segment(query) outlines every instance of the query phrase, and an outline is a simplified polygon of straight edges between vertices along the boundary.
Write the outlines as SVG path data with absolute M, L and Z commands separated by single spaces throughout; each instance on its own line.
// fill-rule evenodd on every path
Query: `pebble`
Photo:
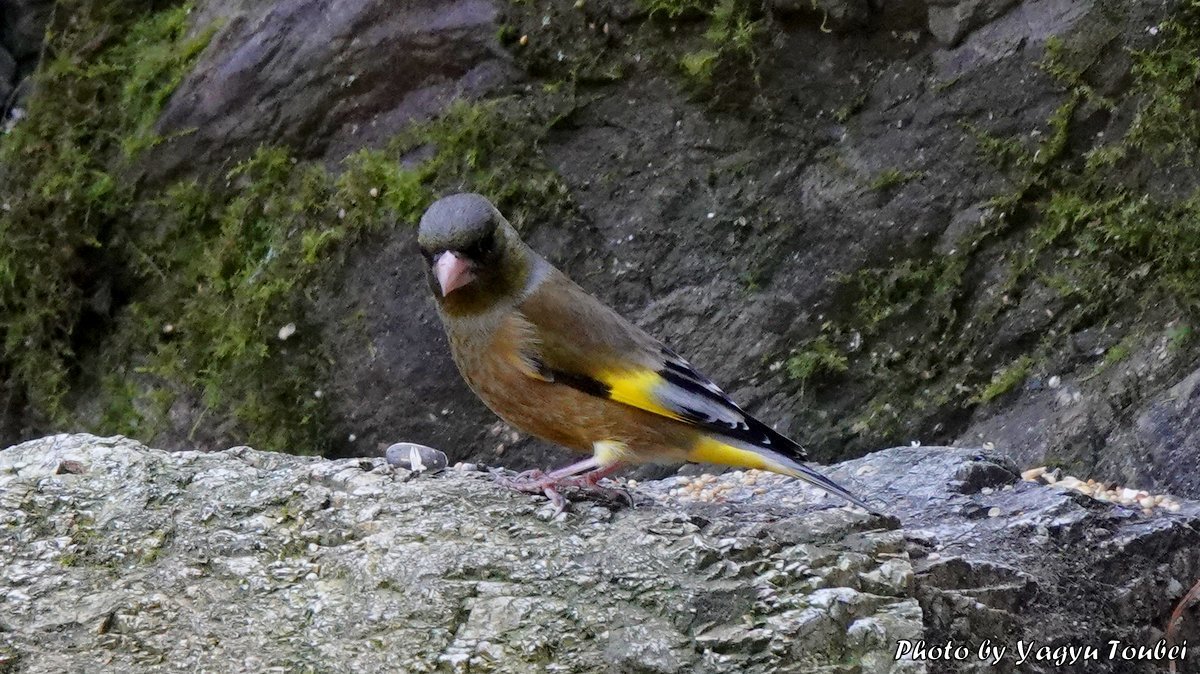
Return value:
M 437 471 L 444 469 L 448 464 L 448 458 L 446 454 L 436 449 L 415 443 L 401 442 L 390 445 L 385 451 L 385 456 L 388 463 L 392 465 L 416 472 Z

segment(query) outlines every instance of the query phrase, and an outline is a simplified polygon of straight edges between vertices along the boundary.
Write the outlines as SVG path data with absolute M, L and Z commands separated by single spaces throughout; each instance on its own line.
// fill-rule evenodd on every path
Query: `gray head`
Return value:
M 424 251 L 435 252 L 447 250 L 456 251 L 466 251 L 494 236 L 497 223 L 503 218 L 489 200 L 482 195 L 471 193 L 460 193 L 441 198 L 429 207 L 420 220 L 418 242 Z
M 455 314 L 476 313 L 509 296 L 524 280 L 528 272 L 526 249 L 505 219 L 489 200 L 479 194 L 461 193 L 445 197 L 432 204 L 421 218 L 418 235 L 418 244 L 428 266 L 430 284 L 435 296 L 444 309 Z

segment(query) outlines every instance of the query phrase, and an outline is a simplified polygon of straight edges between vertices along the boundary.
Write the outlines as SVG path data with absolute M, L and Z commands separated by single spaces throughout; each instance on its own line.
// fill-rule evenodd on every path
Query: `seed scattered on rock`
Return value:
M 1147 491 L 1107 484 L 1091 479 L 1085 481 L 1070 475 L 1061 476 L 1044 465 L 1028 469 L 1022 472 L 1022 478 L 1026 481 L 1043 483 L 1067 491 L 1075 491 L 1095 499 L 1113 503 L 1132 508 L 1140 508 L 1145 514 L 1152 514 L 1156 508 L 1172 512 L 1179 512 L 1180 504 L 1172 496 L 1164 494 L 1151 494 Z
M 1047 470 L 1045 466 L 1032 468 L 1021 473 L 1022 478 L 1027 481 L 1034 481 L 1043 475 Z
M 279 328 L 277 336 L 280 341 L 285 341 L 293 335 L 294 335 L 297 330 L 295 323 L 289 323 Z
M 520 46 L 527 46 L 529 42 L 529 37 L 527 34 L 521 36 L 518 42 Z
M 1000 507 L 991 507 L 987 512 L 988 518 L 993 518 L 998 517 L 1001 513 Z

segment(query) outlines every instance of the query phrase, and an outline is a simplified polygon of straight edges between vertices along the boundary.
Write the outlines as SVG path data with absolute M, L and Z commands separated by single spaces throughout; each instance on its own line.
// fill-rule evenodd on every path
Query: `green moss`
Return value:
M 1012 188 L 991 200 L 992 219 L 949 257 L 921 252 L 883 268 L 864 270 L 845 279 L 844 287 L 853 309 L 841 313 L 828 331 L 842 339 L 860 335 L 864 346 L 847 363 L 848 373 L 870 393 L 854 404 L 855 413 L 841 435 L 894 440 L 906 431 L 919 429 L 922 415 L 992 402 L 1019 386 L 1036 364 L 1063 347 L 1068 336 L 1081 328 L 1120 322 L 1134 326 L 1125 340 L 1108 351 L 1097 372 L 1128 356 L 1144 324 L 1183 314 L 1188 325 L 1200 306 L 1200 192 L 1153 193 L 1141 187 L 1128 167 L 1151 161 L 1189 164 L 1200 152 L 1200 122 L 1195 104 L 1200 58 L 1200 2 L 1189 0 L 1161 28 L 1158 46 L 1134 54 L 1133 91 L 1137 117 L 1123 137 L 1108 137 L 1091 148 L 1078 146 L 1092 139 L 1071 138 L 1075 121 L 1115 106 L 1085 81 L 1090 68 L 1110 49 L 1111 31 L 1079 31 L 1070 42 L 1050 39 L 1041 69 L 1063 85 L 1065 97 L 1041 129 L 1006 137 L 967 125 L 983 160 L 1007 174 Z M 993 335 L 1000 325 L 1018 325 L 1030 319 L 1015 313 L 1036 278 L 1058 296 L 1047 310 L 1052 323 L 1035 343 L 1025 338 L 996 349 Z M 962 279 L 997 267 L 1003 273 L 997 283 L 979 293 Z M 1190 348 L 1187 328 L 1177 329 L 1178 348 Z M 970 300 L 970 317 L 960 319 L 957 307 Z M 895 176 L 887 173 L 880 182 L 894 185 Z
M 871 190 L 884 191 L 902 185 L 910 181 L 921 178 L 925 173 L 921 171 L 904 171 L 894 168 L 889 168 L 879 173 L 872 182 L 870 186 Z
M 701 47 L 688 51 L 678 57 L 679 66 L 688 79 L 700 89 L 708 90 L 713 87 L 718 73 L 724 66 L 731 71 L 746 71 L 757 81 L 758 75 L 757 67 L 760 59 L 759 49 L 763 28 L 762 21 L 756 18 L 761 8 L 744 0 L 642 0 L 642 4 L 652 17 L 673 21 L 689 21 L 701 18 L 706 22 Z
M 928 323 L 934 325 L 953 320 L 955 316 L 953 303 L 962 288 L 962 277 L 968 258 L 965 254 L 937 255 L 923 259 L 909 258 L 892 267 L 881 269 L 865 269 L 846 279 L 845 283 L 857 298 L 853 305 L 853 327 L 862 331 L 865 336 L 877 335 L 888 321 L 901 317 L 919 309 L 926 315 Z
M 826 337 L 822 336 L 810 341 L 800 348 L 798 352 L 787 361 L 787 371 L 792 378 L 804 383 L 816 376 L 823 374 L 837 374 L 847 371 L 848 363 L 846 356 L 835 347 Z
M 92 259 L 102 254 L 103 239 L 111 228 L 118 226 L 132 199 L 132 187 L 117 177 L 122 168 L 121 158 L 153 141 L 150 125 L 189 65 L 208 40 L 208 32 L 191 39 L 184 35 L 183 24 L 189 5 L 151 13 L 144 4 L 66 0 L 60 4 L 51 31 L 55 56 L 41 67 L 26 119 L 0 142 L 0 182 L 6 185 L 5 207 L 0 213 L 0 329 L 3 340 L 0 368 L 14 396 L 27 401 L 47 418 L 59 418 L 80 323 L 93 279 Z
M 1106 368 L 1124 361 L 1132 354 L 1138 340 L 1138 335 L 1129 335 L 1120 342 L 1112 347 L 1106 350 L 1100 369 Z
M 167 412 L 179 401 L 193 415 L 192 428 L 220 428 L 224 436 L 265 448 L 320 452 L 335 442 L 328 383 L 331 361 L 315 318 L 323 280 L 333 276 L 354 244 L 389 227 L 413 224 L 438 191 L 468 189 L 485 193 L 513 215 L 514 224 L 562 217 L 570 208 L 564 186 L 540 161 L 536 146 L 549 127 L 574 104 L 570 94 L 453 106 L 442 118 L 409 130 L 384 149 L 355 152 L 333 170 L 299 160 L 284 148 L 263 147 L 213 183 L 182 182 L 155 189 L 131 181 L 128 161 L 158 142 L 152 127 L 167 100 L 211 35 L 211 30 L 189 33 L 187 5 L 158 11 L 80 0 L 52 32 L 54 58 L 41 68 L 29 118 L 2 141 L 3 165 L 22 169 L 6 175 L 8 190 L 0 222 L 0 331 L 4 339 L 0 371 L 38 425 L 67 424 L 149 440 L 172 425 Z M 105 293 L 120 299 L 101 311 L 93 308 Z M 424 156 L 424 160 L 401 164 L 403 156 Z
M 981 389 L 975 398 L 977 402 L 986 404 L 1010 392 L 1026 380 L 1033 366 L 1033 359 L 1027 355 L 1020 357 L 1015 361 L 996 373 L 988 384 Z
M 1200 145 L 1200 108 L 1196 102 L 1200 68 L 1200 0 L 1185 0 L 1176 15 L 1158 27 L 1161 35 L 1160 43 L 1153 49 L 1134 52 L 1135 93 L 1143 100 L 1127 137 L 1128 143 L 1138 149 L 1147 151 L 1157 159 L 1171 158 L 1189 164 L 1195 163 L 1196 147 Z
M 836 109 L 832 114 L 833 119 L 842 125 L 847 122 L 865 106 L 869 96 L 869 90 L 863 90 L 846 104 Z
M 132 65 L 131 70 L 122 74 L 123 84 L 115 111 L 126 118 L 118 123 L 128 132 L 122 139 L 122 148 L 128 157 L 158 143 L 160 139 L 152 128 L 159 114 L 196 59 L 207 46 L 217 27 L 209 25 L 192 37 L 188 37 L 189 21 L 192 5 L 188 3 L 174 9 L 160 12 L 134 24 L 128 36 L 115 51 L 114 60 Z
M 1174 352 L 1184 349 L 1193 341 L 1195 332 L 1191 326 L 1183 323 L 1173 323 L 1168 329 L 1166 334 L 1167 338 L 1167 344 L 1169 351 Z
M 129 344 L 159 333 L 163 324 L 172 326 L 170 339 L 155 339 L 119 354 L 120 361 L 148 353 L 144 369 L 156 382 L 142 397 L 170 387 L 200 392 L 203 407 L 219 417 L 238 421 L 236 435 L 257 447 L 323 451 L 332 442 L 329 400 L 317 391 L 327 390 L 331 355 L 324 352 L 319 326 L 305 318 L 317 312 L 311 294 L 357 241 L 387 226 L 415 223 L 438 189 L 449 186 L 481 191 L 512 212 L 518 227 L 530 213 L 566 208 L 564 187 L 547 170 L 533 170 L 537 160 L 529 146 L 538 136 L 500 102 L 453 107 L 443 118 L 412 130 L 383 151 L 364 150 L 348 156 L 337 173 L 294 159 L 286 150 L 266 147 L 228 172 L 223 190 L 204 189 L 192 183 L 173 186 L 146 216 L 158 224 L 156 241 L 142 241 L 141 273 L 173 280 L 142 299 L 122 334 Z M 398 159 L 419 145 L 429 145 L 433 152 L 425 161 L 404 169 Z M 283 327 L 296 326 L 284 340 Z
M 667 19 L 691 18 L 707 16 L 712 12 L 712 4 L 710 0 L 641 0 L 641 4 L 649 13 L 651 17 L 663 17 Z

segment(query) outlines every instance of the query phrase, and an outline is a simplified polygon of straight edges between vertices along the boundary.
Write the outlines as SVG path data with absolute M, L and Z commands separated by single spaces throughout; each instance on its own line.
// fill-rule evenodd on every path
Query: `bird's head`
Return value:
M 418 245 L 427 264 L 427 277 L 435 297 L 444 310 L 454 315 L 467 315 L 486 311 L 504 299 L 515 297 L 523 286 L 529 270 L 528 250 L 509 223 L 485 197 L 477 194 L 461 193 L 439 199 L 426 210 L 419 224 Z

